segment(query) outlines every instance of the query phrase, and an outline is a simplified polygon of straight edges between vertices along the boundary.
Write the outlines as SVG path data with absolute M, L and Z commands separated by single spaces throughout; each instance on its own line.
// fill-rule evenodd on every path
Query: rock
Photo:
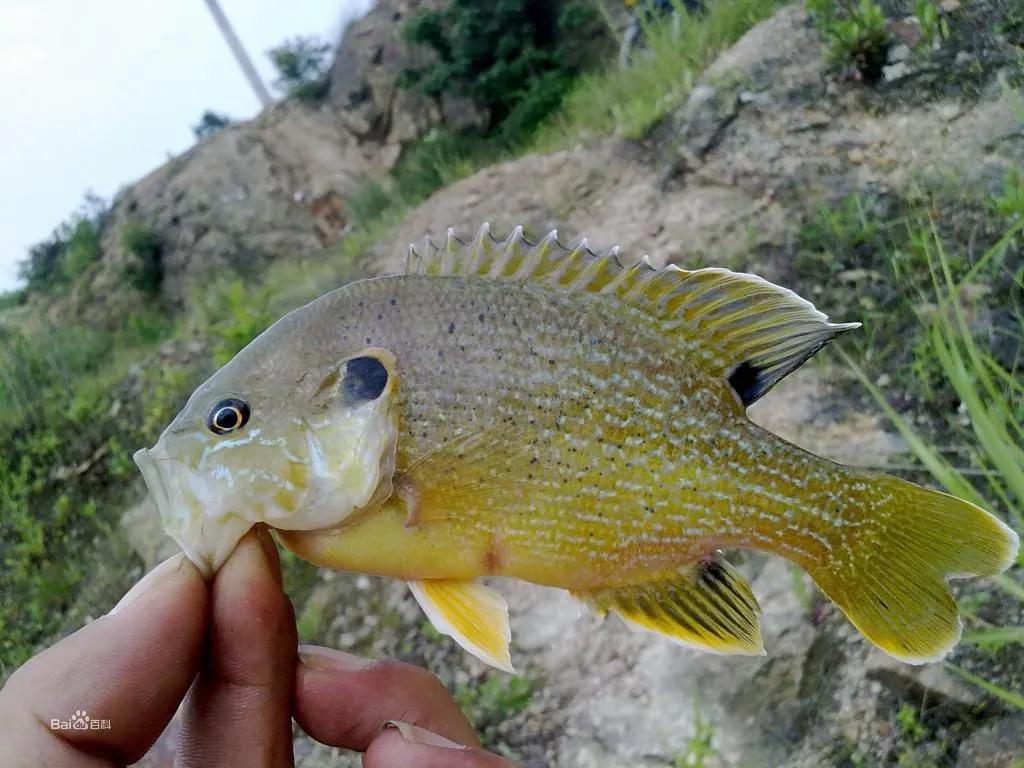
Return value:
M 888 25 L 888 32 L 893 39 L 898 40 L 909 49 L 916 49 L 920 44 L 923 38 L 922 30 L 916 18 L 912 16 L 907 18 L 891 21 Z
M 942 0 L 939 4 L 940 9 L 945 13 L 952 13 L 958 11 L 962 6 L 961 0 Z
M 940 119 L 947 123 L 952 121 L 959 117 L 962 113 L 962 109 L 960 104 L 956 103 L 945 102 L 937 105 L 935 109 Z
M 330 76 L 329 100 L 336 110 L 346 128 L 362 142 L 366 141 L 400 150 L 401 145 L 412 140 L 440 120 L 438 105 L 432 100 L 415 92 L 398 88 L 397 80 L 402 70 L 426 63 L 426 52 L 411 49 L 401 38 L 402 25 L 422 9 L 439 7 L 444 4 L 438 0 L 379 0 L 365 16 L 349 26 L 343 34 Z M 397 151 L 384 154 L 398 156 Z
M 957 768 L 1014 768 L 1019 765 L 1024 765 L 1024 716 L 1013 715 L 1005 717 L 973 734 L 962 742 L 957 754 Z
M 328 95 L 323 103 L 310 105 L 294 101 L 278 104 L 252 121 L 223 128 L 134 184 L 117 197 L 104 241 L 101 265 L 84 295 L 111 297 L 106 303 L 83 301 L 92 321 L 119 315 L 134 298 L 122 289 L 125 271 L 135 257 L 124 250 L 121 233 L 128 224 L 141 225 L 159 236 L 159 257 L 164 270 L 163 293 L 174 302 L 184 303 L 191 287 L 211 276 L 252 269 L 283 254 L 296 256 L 318 253 L 338 240 L 351 224 L 347 201 L 364 176 L 385 174 L 398 159 L 404 146 L 441 121 L 443 109 L 454 126 L 476 124 L 483 118 L 459 99 L 440 106 L 434 100 L 397 87 L 398 73 L 421 60 L 424 52 L 411 50 L 401 38 L 401 26 L 417 9 L 440 6 L 440 0 L 379 0 L 368 13 L 345 29 L 329 79 Z
M 910 74 L 912 70 L 908 63 L 904 61 L 899 61 L 897 63 L 883 67 L 883 78 L 890 83 L 906 77 Z
M 904 43 L 900 43 L 900 44 L 893 46 L 889 49 L 887 58 L 889 63 L 893 63 L 905 61 L 911 58 L 912 52 L 909 46 Z

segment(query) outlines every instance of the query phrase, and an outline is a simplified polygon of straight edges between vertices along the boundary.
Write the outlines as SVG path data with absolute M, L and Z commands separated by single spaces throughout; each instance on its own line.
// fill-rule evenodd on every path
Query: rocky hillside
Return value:
M 346 202 L 363 178 L 385 175 L 395 164 L 404 147 L 444 119 L 444 104 L 395 85 L 399 72 L 417 62 L 417 54 L 400 40 L 401 24 L 419 9 L 439 4 L 428 0 L 384 0 L 346 29 L 330 74 L 326 98 L 313 103 L 289 99 L 252 120 L 223 128 L 127 188 L 116 197 L 105 239 L 101 264 L 87 283 L 78 287 L 78 306 L 90 316 L 111 317 L 133 299 L 123 291 L 123 271 L 131 259 L 121 238 L 126 224 L 139 223 L 159 236 L 165 296 L 179 305 L 187 299 L 189 286 L 218 273 L 259 269 L 275 258 L 315 254 L 338 242 L 353 224 Z
M 522 224 L 531 235 L 557 228 L 565 242 L 586 235 L 595 246 L 622 245 L 629 256 L 693 266 L 714 264 L 757 273 L 795 287 L 840 320 L 866 320 L 861 343 L 845 347 L 900 390 L 897 406 L 949 441 L 944 411 L 957 405 L 939 384 L 936 407 L 923 391 L 916 346 L 929 265 L 917 260 L 918 282 L 905 280 L 921 216 L 964 257 L 964 271 L 1006 228 L 988 202 L 1024 159 L 1019 22 L 1003 2 L 941 3 L 948 32 L 921 53 L 919 24 L 887 5 L 892 22 L 880 81 L 869 85 L 843 62 L 828 61 L 822 31 L 800 3 L 784 7 L 719 55 L 667 114 L 639 139 L 582 133 L 553 151 L 528 153 L 479 169 L 413 207 L 366 226 L 349 205 L 366 177 L 384 178 L 411 144 L 434 126 L 452 126 L 472 115 L 469 105 L 423 97 L 397 87 L 396 74 L 418 55 L 400 42 L 397 29 L 417 3 L 385 0 L 347 31 L 332 73 L 328 99 L 316 107 L 286 102 L 249 123 L 222 130 L 129 188 L 117 199 L 100 266 L 77 297 L 83 314 L 101 319 L 129 301 L 118 288 L 126 258 L 117 228 L 137 219 L 160 234 L 166 299 L 188 309 L 194 285 L 213 272 L 267 273 L 278 304 L 310 297 L 349 276 L 399 271 L 409 242 L 455 227 L 465 235 L 487 220 L 498 233 Z M 915 766 L 1005 768 L 1024 755 L 1024 713 L 966 680 L 960 669 L 1019 692 L 1024 684 L 1022 646 L 960 647 L 949 665 L 904 666 L 868 646 L 806 580 L 783 562 L 749 555 L 739 557 L 764 608 L 766 658 L 729 658 L 699 654 L 589 614 L 564 593 L 517 583 L 499 584 L 511 604 L 516 679 L 489 672 L 445 639 L 426 632 L 417 607 L 400 584 L 291 566 L 289 578 L 304 639 L 371 654 L 402 656 L 438 673 L 474 717 L 488 744 L 533 768 Z M 792 375 L 751 411 L 754 419 L 793 442 L 836 460 L 876 467 L 897 466 L 924 480 L 900 437 L 830 355 Z M 1004 259 L 1009 280 L 972 285 L 985 304 L 975 317 L 994 338 L 1013 318 L 1011 295 L 1021 256 L 1013 249 Z M 149 502 L 141 501 L 123 515 L 123 535 L 148 567 L 169 551 Z M 983 584 L 962 593 L 981 626 L 1024 625 L 1024 605 Z M 204 356 L 213 340 L 172 341 L 153 359 L 161 366 L 211 366 Z M 307 767 L 358 765 L 356 756 L 338 754 L 297 735 L 298 764 Z M 278 273 L 304 283 L 300 291 L 276 282 Z M 347 240 L 352 259 L 335 268 Z M 166 751 L 152 755 L 149 765 L 162 765 Z

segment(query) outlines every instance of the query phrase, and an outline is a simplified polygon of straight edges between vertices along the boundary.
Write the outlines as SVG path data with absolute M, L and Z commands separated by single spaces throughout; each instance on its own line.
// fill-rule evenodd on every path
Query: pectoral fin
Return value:
M 530 459 L 536 460 L 533 445 L 521 436 L 492 428 L 460 436 L 399 468 L 396 472 L 394 481 L 398 494 L 406 500 L 409 510 L 408 526 L 444 521 L 484 512 L 497 517 L 522 506 L 523 498 L 522 481 L 530 470 Z
M 509 652 L 510 632 L 507 603 L 498 592 L 474 581 L 464 580 L 423 580 L 409 582 L 409 586 L 420 605 L 438 632 L 450 636 L 467 651 L 488 664 L 508 672 L 514 672 Z
M 668 573 L 661 579 L 623 587 L 600 589 L 584 593 L 574 593 L 601 613 L 613 611 L 632 625 L 668 636 L 683 645 L 722 654 L 763 655 L 764 651 L 759 628 L 759 606 L 748 584 L 738 572 L 723 560 L 714 559 Z

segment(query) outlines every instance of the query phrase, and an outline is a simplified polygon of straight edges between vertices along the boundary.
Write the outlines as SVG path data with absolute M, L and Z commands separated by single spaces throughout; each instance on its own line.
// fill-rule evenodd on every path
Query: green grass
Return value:
M 183 375 L 172 392 L 153 380 L 166 369 L 156 366 L 134 371 L 143 399 L 134 399 L 120 388 L 136 361 L 150 354 L 165 331 L 163 321 L 147 313 L 129 317 L 120 331 L 44 328 L 33 333 L 5 331 L 0 339 L 0 438 L 6 447 L 0 457 L 0 676 L 25 660 L 37 646 L 61 628 L 63 617 L 71 608 L 90 568 L 91 555 L 99 549 L 117 550 L 111 545 L 122 506 L 135 495 L 124 479 L 135 476 L 127 448 L 148 442 L 157 423 L 160 429 L 196 381 Z M 130 559 L 121 562 L 125 572 L 134 565 Z
M 925 336 L 929 350 L 957 396 L 970 426 L 969 442 L 982 481 L 951 462 L 892 407 L 880 389 L 848 355 L 847 362 L 907 442 L 911 451 L 935 479 L 952 493 L 982 506 L 1002 508 L 1019 530 L 1024 530 L 1024 474 L 1019 470 L 1024 464 L 1024 430 L 1021 426 L 1023 385 L 1020 370 L 1005 370 L 975 339 L 964 310 L 961 297 L 962 285 L 969 283 L 989 265 L 1000 261 L 1024 225 L 1024 220 L 1014 226 L 982 256 L 959 283 L 954 281 L 945 245 L 934 226 L 923 240 L 937 310 Z M 1024 317 L 1018 313 L 1016 334 L 1024 340 Z
M 932 221 L 916 239 L 922 247 L 931 293 L 925 297 L 935 307 L 924 329 L 924 353 L 931 355 L 960 405 L 959 411 L 967 425 L 952 415 L 949 428 L 967 448 L 968 467 L 951 462 L 917 427 L 890 404 L 884 392 L 848 354 L 845 360 L 906 441 L 911 452 L 934 479 L 952 493 L 1003 516 L 1020 532 L 1024 531 L 1024 430 L 1021 426 L 1024 415 L 1024 379 L 1015 359 L 1008 370 L 978 340 L 968 317 L 970 305 L 963 288 L 979 280 L 1008 279 L 1022 289 L 1021 274 L 1007 269 L 1008 254 L 1018 239 L 1024 220 L 1017 220 L 971 267 L 962 269 L 962 277 L 955 279 L 947 244 Z M 965 644 L 997 649 L 1006 645 L 1024 642 L 1024 629 L 1014 626 L 968 626 L 963 638 Z M 1018 708 L 1024 708 L 1024 696 L 957 665 L 947 664 L 947 668 L 999 699 Z M 1024 588 L 1006 573 L 992 581 L 1008 595 L 1024 602 Z M 1024 317 L 1018 309 L 1008 333 L 1019 345 L 1024 344 Z
M 708 720 L 704 716 L 699 697 L 695 695 L 693 707 L 693 733 L 682 749 L 676 756 L 672 764 L 673 768 L 709 768 L 720 763 L 721 754 L 714 745 L 715 731 L 714 725 Z
M 459 706 L 480 733 L 485 746 L 495 746 L 490 743 L 494 730 L 503 723 L 524 711 L 531 703 L 536 685 L 535 681 L 526 676 L 491 672 L 482 681 L 474 684 L 458 684 L 454 692 L 454 697 Z
M 685 101 L 698 77 L 717 55 L 734 43 L 756 23 L 770 16 L 783 3 L 770 0 L 720 0 L 708 3 L 707 13 L 687 16 L 679 27 L 679 35 L 674 35 L 671 23 L 656 24 L 644 31 L 649 51 L 637 51 L 629 68 L 621 69 L 611 63 L 605 70 L 583 75 L 564 99 L 561 108 L 542 130 L 534 146 L 552 150 L 578 141 L 612 135 L 641 139 L 660 121 Z

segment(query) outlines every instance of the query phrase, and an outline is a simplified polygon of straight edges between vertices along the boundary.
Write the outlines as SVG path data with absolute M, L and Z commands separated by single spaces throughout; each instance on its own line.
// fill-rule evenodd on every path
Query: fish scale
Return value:
M 799 564 L 870 640 L 895 657 L 915 664 L 941 657 L 958 641 L 961 621 L 945 580 L 953 576 L 996 574 L 1014 561 L 1018 538 L 1003 522 L 967 502 L 895 478 L 818 459 L 749 422 L 744 410 L 834 337 L 857 326 L 834 323 L 797 295 L 756 277 L 714 268 L 690 271 L 621 263 L 616 250 L 594 255 L 583 242 L 565 248 L 552 233 L 533 245 L 517 230 L 500 242 L 484 227 L 466 244 L 450 233 L 440 249 L 427 242 L 410 251 L 408 274 L 355 282 L 300 308 L 271 327 L 199 388 L 153 448 L 136 455 L 170 532 L 199 564 L 214 571 L 255 521 L 274 525 L 284 546 L 323 566 L 405 579 L 435 627 L 490 664 L 510 670 L 508 610 L 499 594 L 475 580 L 496 574 L 569 590 L 595 608 L 693 647 L 724 653 L 762 653 L 757 601 L 746 580 L 719 554 L 722 549 L 759 549 Z M 250 421 L 210 435 L 210 415 L 227 403 Z
M 763 455 L 776 464 L 784 460 L 778 444 L 750 431 L 741 437 L 720 416 L 738 410 L 733 392 L 682 355 L 665 356 L 662 322 L 634 310 L 626 323 L 603 303 L 580 304 L 566 295 L 549 296 L 522 285 L 474 281 L 472 305 L 465 304 L 466 286 L 460 281 L 408 277 L 397 287 L 385 279 L 367 284 L 365 310 L 378 320 L 353 332 L 395 353 L 403 388 L 418 395 L 402 406 L 402 418 L 409 426 L 410 439 L 400 447 L 400 456 L 419 456 L 437 450 L 470 429 L 531 430 L 534 456 L 554 468 L 555 484 L 537 474 L 518 481 L 522 491 L 532 499 L 529 509 L 509 505 L 505 496 L 482 496 L 474 506 L 460 507 L 449 523 L 453 543 L 471 547 L 482 536 L 501 538 L 510 566 L 492 572 L 546 583 L 549 564 L 587 561 L 572 587 L 584 587 L 642 569 L 659 570 L 680 559 L 679 542 L 686 542 L 685 559 L 693 559 L 721 547 L 780 547 L 802 559 L 819 553 L 824 546 L 806 518 L 817 516 L 813 503 L 800 503 L 807 512 L 784 528 L 761 528 L 764 513 L 778 519 L 805 490 L 770 490 L 765 480 L 747 481 L 747 504 L 738 504 L 734 490 L 744 474 L 722 464 L 732 454 L 746 471 Z M 624 481 L 648 489 L 665 511 L 651 519 L 634 513 L 645 505 L 621 485 Z M 659 413 L 663 409 L 692 416 L 685 424 L 646 417 L 637 404 Z M 660 440 L 674 448 L 674 457 L 651 463 L 648 448 Z M 656 373 L 677 386 L 666 407 L 665 391 L 650 388 Z M 805 476 L 803 453 L 794 451 L 789 476 Z M 608 352 L 595 362 L 586 356 L 595 337 Z M 450 413 L 468 400 L 468 418 L 451 418 Z M 532 568 L 537 550 L 549 555 L 543 569 Z M 658 536 L 644 536 L 655 519 L 664 527 Z M 534 407 L 544 399 L 563 404 L 557 410 Z M 587 520 L 573 514 L 585 494 Z M 538 538 L 538 521 L 551 518 L 556 524 L 542 526 L 547 535 Z M 426 316 L 431 320 L 409 327 L 405 318 Z M 691 514 L 668 513 L 688 501 Z M 532 318 L 528 324 L 511 323 L 518 315 Z M 632 449 L 627 444 L 629 435 L 640 441 Z M 597 400 L 597 413 L 584 411 Z M 577 399 L 567 398 L 564 390 L 578 393 Z

